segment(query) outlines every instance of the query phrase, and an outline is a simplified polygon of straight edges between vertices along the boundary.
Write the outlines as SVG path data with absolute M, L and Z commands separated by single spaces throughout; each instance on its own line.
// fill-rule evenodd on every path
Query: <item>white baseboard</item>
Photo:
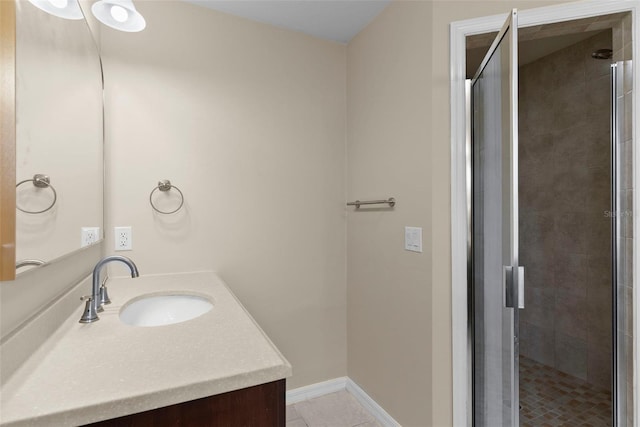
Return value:
M 362 406 L 370 412 L 383 427 L 401 427 L 399 423 L 396 421 L 374 400 L 361 388 L 353 381 L 347 377 L 346 390 L 352 394 L 359 402 Z
M 286 403 L 287 405 L 314 398 L 346 389 L 347 376 L 333 379 L 305 386 L 287 391 L 286 396 Z
M 287 405 L 318 397 L 343 390 L 347 390 L 362 406 L 376 418 L 377 422 L 384 427 L 401 427 L 399 423 L 396 421 L 376 402 L 361 388 L 353 381 L 347 377 L 342 377 L 302 387 L 287 391 L 286 396 L 286 401 Z

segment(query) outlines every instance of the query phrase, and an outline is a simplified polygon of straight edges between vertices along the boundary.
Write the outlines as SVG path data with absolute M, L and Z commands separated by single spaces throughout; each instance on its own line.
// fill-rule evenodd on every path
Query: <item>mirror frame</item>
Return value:
M 15 262 L 16 225 L 16 199 L 15 195 L 16 173 L 15 157 L 16 153 L 15 92 L 16 6 L 14 1 L 0 1 L 0 160 L 0 281 L 14 280 L 16 276 Z

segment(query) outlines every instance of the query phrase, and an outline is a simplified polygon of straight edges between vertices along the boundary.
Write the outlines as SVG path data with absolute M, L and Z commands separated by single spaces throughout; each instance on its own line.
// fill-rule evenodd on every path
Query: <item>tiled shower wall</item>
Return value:
M 521 353 L 529 358 L 567 373 L 600 387 L 610 389 L 611 380 L 612 330 L 611 246 L 610 193 L 610 112 L 611 90 L 610 61 L 591 59 L 593 50 L 612 47 L 612 31 L 606 30 L 586 40 L 520 67 L 520 257 L 526 276 L 525 309 L 521 311 Z

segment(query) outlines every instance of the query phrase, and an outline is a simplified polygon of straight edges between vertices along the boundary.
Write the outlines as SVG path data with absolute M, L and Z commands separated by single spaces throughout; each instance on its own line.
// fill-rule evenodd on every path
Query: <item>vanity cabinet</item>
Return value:
M 160 427 L 164 426 L 223 427 L 285 427 L 285 383 L 292 373 L 292 367 L 220 278 L 213 271 L 108 279 L 109 291 L 113 300 L 100 315 L 100 321 L 87 324 L 77 322 L 81 313 L 75 311 L 64 323 L 58 332 L 0 388 L 0 425 L 39 427 L 68 426 Z M 155 295 L 196 295 L 212 302 L 213 308 L 197 317 L 180 323 L 154 327 L 131 326 L 119 318 L 123 308 L 133 302 Z M 73 305 L 77 306 L 77 299 L 73 297 Z
M 87 426 L 98 427 L 148 427 L 183 426 L 202 427 L 206 426 L 227 427 L 285 427 L 285 379 L 268 383 L 173 405 L 91 424 Z

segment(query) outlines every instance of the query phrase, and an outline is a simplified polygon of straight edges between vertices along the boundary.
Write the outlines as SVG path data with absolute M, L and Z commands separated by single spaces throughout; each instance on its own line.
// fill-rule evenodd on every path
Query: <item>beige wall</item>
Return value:
M 91 6 L 95 3 L 91 0 L 78 0 L 92 35 L 96 44 L 99 49 L 100 45 L 100 37 L 103 25 L 94 16 L 91 11 Z
M 348 375 L 403 426 L 427 425 L 432 412 L 431 371 L 431 283 L 431 188 L 429 132 L 431 128 L 430 81 L 431 58 L 429 53 L 432 6 L 429 2 L 394 2 L 348 45 L 348 151 L 348 199 L 380 199 L 393 196 L 398 200 L 394 210 L 349 210 L 347 232 L 348 298 Z M 404 251 L 404 226 L 423 227 L 423 254 Z
M 419 2 L 396 0 L 349 44 L 348 51 L 348 193 L 350 198 L 397 196 L 398 204 L 394 212 L 348 213 L 348 287 L 349 375 L 401 423 L 408 426 L 450 426 L 452 422 L 450 221 L 450 129 L 449 24 L 454 21 L 505 13 L 514 7 L 524 9 L 558 3 L 542 1 L 447 1 Z M 403 225 L 423 226 L 424 253 L 419 255 L 403 251 Z
M 132 226 L 134 251 L 121 254 L 132 256 L 142 274 L 205 270 L 217 271 L 292 364 L 295 375 L 287 383 L 292 388 L 346 375 L 345 135 L 346 131 L 346 46 L 215 12 L 178 1 L 164 2 L 139 2 L 135 4 L 148 22 L 143 33 L 122 33 L 103 27 L 101 36 L 105 76 L 108 172 L 107 249 L 113 248 L 112 226 Z M 173 215 L 153 214 L 148 195 L 160 179 L 169 179 L 185 193 L 185 208 Z M 156 194 L 158 204 L 163 204 L 163 194 Z M 113 275 L 125 274 L 116 266 Z M 177 206 L 167 202 L 165 208 Z
M 551 4 L 547 2 L 470 1 L 426 2 L 396 1 L 348 45 L 345 72 L 345 47 L 175 2 L 137 3 L 150 25 L 142 34 L 126 35 L 103 28 L 102 41 L 106 71 L 111 178 L 108 183 L 108 247 L 112 247 L 111 226 L 134 226 L 134 258 L 144 273 L 212 269 L 219 271 L 295 367 L 290 388 L 346 374 L 346 334 L 348 330 L 349 375 L 403 425 L 451 426 L 452 397 L 451 374 L 449 56 L 449 22 L 506 12 L 512 7 L 528 8 Z M 392 212 L 348 212 L 348 323 L 345 304 L 344 139 L 348 119 L 348 198 L 397 197 L 398 205 Z M 146 200 L 157 179 L 169 178 L 185 192 L 186 208 L 176 216 L 154 216 Z M 424 253 L 418 254 L 403 251 L 403 226 L 423 226 Z

